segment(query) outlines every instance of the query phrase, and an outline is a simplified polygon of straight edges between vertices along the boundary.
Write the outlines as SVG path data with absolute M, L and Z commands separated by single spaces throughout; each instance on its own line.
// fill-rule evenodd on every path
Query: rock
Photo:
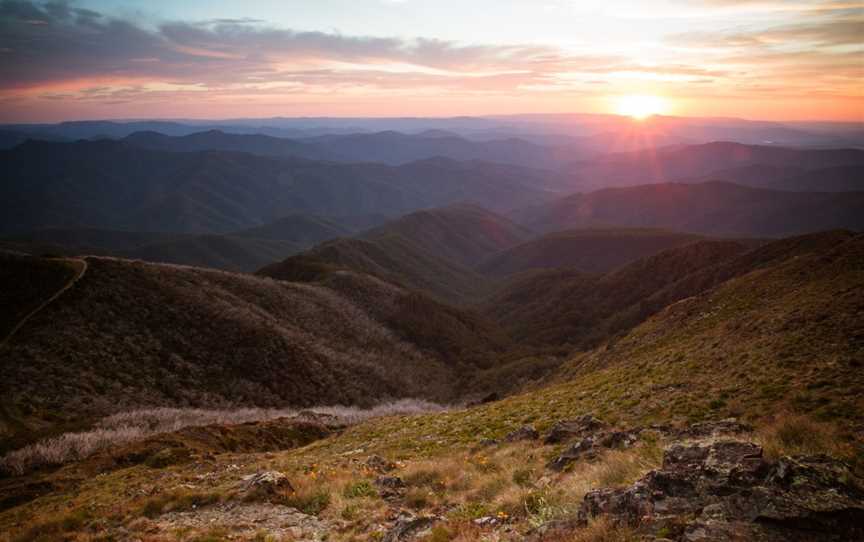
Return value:
M 288 478 L 284 474 L 277 471 L 263 471 L 243 478 L 241 484 L 242 489 L 249 495 L 254 494 L 260 496 L 271 496 L 281 491 L 295 491 Z
M 722 420 L 702 422 L 693 424 L 682 430 L 676 431 L 676 436 L 681 439 L 692 438 L 704 438 L 713 436 L 732 435 L 738 435 L 752 432 L 754 427 L 740 422 L 734 418 L 730 418 Z
M 382 499 L 389 500 L 397 499 L 401 497 L 406 486 L 403 480 L 400 477 L 384 476 L 376 479 L 374 483 L 379 489 L 379 495 Z
M 596 458 L 601 449 L 614 449 L 629 448 L 637 442 L 641 429 L 631 429 L 633 430 L 600 432 L 594 436 L 583 437 L 567 448 L 562 454 L 547 464 L 547 468 L 560 472 L 574 462 L 581 459 L 591 460 Z
M 621 431 L 612 431 L 602 434 L 599 438 L 599 445 L 604 448 L 615 449 L 630 448 L 638 441 L 641 430 L 640 428 Z
M 527 542 L 537 542 L 566 540 L 568 535 L 584 526 L 578 519 L 572 518 L 567 519 L 563 519 L 548 521 L 532 529 L 527 532 L 524 541 Z
M 562 471 L 574 462 L 580 459 L 593 459 L 597 457 L 596 443 L 594 437 L 586 437 L 569 446 L 564 452 L 555 459 L 551 461 L 547 464 L 547 468 L 558 472 Z
M 586 414 L 571 420 L 560 421 L 554 424 L 544 440 L 544 444 L 554 444 L 564 442 L 578 438 L 590 436 L 605 428 L 607 424 L 600 420 L 589 414 Z
M 407 516 L 398 520 L 395 526 L 388 531 L 383 538 L 381 542 L 396 542 L 410 540 L 421 535 L 441 518 L 434 516 L 418 516 L 420 517 Z
M 396 469 L 397 465 L 393 462 L 385 459 L 377 455 L 372 455 L 366 460 L 365 466 L 374 472 L 380 474 L 384 474 Z
M 478 518 L 473 520 L 473 524 L 483 527 L 491 527 L 496 525 L 500 522 L 497 517 L 491 516 L 486 516 Z
M 864 540 L 864 490 L 847 465 L 825 456 L 798 458 L 783 458 L 772 464 L 764 460 L 761 447 L 751 442 L 726 439 L 685 444 L 675 443 L 665 450 L 662 468 L 651 472 L 628 488 L 594 490 L 585 495 L 579 514 L 581 522 L 600 515 L 609 516 L 613 521 L 654 531 L 662 527 L 667 531 L 676 533 L 672 538 L 691 542 L 755 540 L 770 542 Z
M 515 442 L 523 440 L 535 440 L 539 438 L 539 434 L 533 426 L 524 426 L 507 434 L 504 438 L 504 442 Z
M 499 441 L 494 439 L 490 439 L 482 439 L 474 448 L 475 451 L 499 445 Z

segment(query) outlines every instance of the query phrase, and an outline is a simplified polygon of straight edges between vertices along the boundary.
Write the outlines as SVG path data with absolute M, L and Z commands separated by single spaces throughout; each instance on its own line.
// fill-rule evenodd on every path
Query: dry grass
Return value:
M 837 429 L 832 425 L 818 422 L 804 415 L 783 413 L 777 416 L 769 423 L 761 427 L 757 434 L 756 438 L 763 447 L 766 456 L 774 460 L 785 455 L 791 456 L 800 455 L 826 454 L 835 457 L 847 457 L 851 454 L 846 445 L 840 438 Z
M 574 517 L 586 492 L 596 488 L 629 484 L 660 464 L 660 446 L 649 438 L 632 449 L 606 452 L 592 462 L 577 462 L 568 473 L 552 473 L 544 468 L 556 448 L 531 442 L 514 443 L 475 451 L 464 451 L 428 458 L 394 463 L 398 466 L 391 475 L 400 477 L 406 484 L 404 495 L 396 505 L 422 515 L 435 514 L 444 518 L 424 540 L 428 542 L 483 540 L 491 531 L 473 523 L 477 518 L 492 517 L 520 532 L 552 520 Z M 391 506 L 370 489 L 377 475 L 364 467 L 364 458 L 345 463 L 309 464 L 293 474 L 286 472 L 297 490 L 289 499 L 293 507 L 327 494 L 327 505 L 317 513 L 323 518 L 347 523 L 346 529 L 334 540 L 360 540 L 385 519 Z M 629 532 L 603 523 L 596 523 L 580 534 L 589 538 L 571 538 L 580 541 L 628 541 Z
M 551 540 L 547 542 L 637 542 L 639 539 L 633 530 L 625 526 L 616 525 L 606 518 L 599 518 L 590 522 L 587 527 L 560 539 L 560 541 Z
M 186 427 L 233 424 L 273 420 L 280 418 L 297 416 L 302 412 L 295 409 L 264 409 L 250 408 L 223 410 L 157 408 L 131 411 L 112 415 L 100 421 L 89 431 L 70 433 L 47 439 L 8 453 L 0 459 L 0 470 L 17 476 L 45 466 L 58 465 L 86 458 L 99 451 L 138 441 L 157 434 L 177 431 Z M 351 425 L 376 417 L 415 414 L 442 411 L 444 407 L 427 401 L 406 399 L 379 405 L 369 409 L 339 406 L 318 407 L 304 410 L 335 417 L 335 423 Z

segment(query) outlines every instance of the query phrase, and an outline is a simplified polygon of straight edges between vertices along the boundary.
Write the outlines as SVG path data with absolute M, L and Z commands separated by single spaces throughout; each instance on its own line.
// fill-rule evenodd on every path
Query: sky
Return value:
M 617 113 L 623 103 L 654 103 L 659 113 L 687 116 L 722 116 L 772 120 L 835 120 L 864 122 L 864 2 L 823 0 L 603 0 L 183 0 L 88 0 L 68 1 L 0 0 L 0 122 L 44 122 L 100 118 L 211 118 L 323 116 L 441 116 L 563 112 Z

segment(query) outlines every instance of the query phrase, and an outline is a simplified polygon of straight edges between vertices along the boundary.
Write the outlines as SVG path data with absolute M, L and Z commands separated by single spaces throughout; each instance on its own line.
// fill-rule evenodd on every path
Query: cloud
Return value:
M 766 78 L 792 92 L 849 94 L 852 79 L 860 72 L 860 59 L 842 49 L 860 45 L 860 23 L 855 13 L 835 2 L 819 4 L 838 8 L 794 24 L 674 35 L 661 44 L 666 54 L 652 63 L 641 60 L 641 47 L 617 47 L 614 54 L 595 46 L 578 53 L 555 46 L 538 44 L 477 44 L 438 39 L 367 36 L 276 28 L 257 18 L 217 18 L 201 21 L 132 21 L 77 7 L 74 3 L 0 0 L 0 100 L 7 104 L 23 100 L 86 104 L 217 102 L 221 104 L 254 100 L 274 102 L 304 96 L 326 102 L 339 95 L 400 97 L 448 95 L 529 96 L 535 93 L 578 95 L 616 91 L 639 85 L 677 93 L 690 82 L 722 94 L 763 93 Z M 707 0 L 714 5 L 744 4 L 734 0 Z

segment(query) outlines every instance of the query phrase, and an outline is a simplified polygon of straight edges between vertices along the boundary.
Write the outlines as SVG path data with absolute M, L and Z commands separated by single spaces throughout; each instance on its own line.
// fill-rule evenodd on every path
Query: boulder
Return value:
M 573 419 L 556 422 L 550 429 L 544 440 L 545 444 L 555 444 L 564 442 L 593 435 L 606 427 L 606 423 L 589 414 L 586 414 Z
M 602 449 L 619 449 L 632 447 L 638 440 L 639 429 L 634 430 L 600 432 L 595 435 L 582 438 L 571 445 L 559 456 L 547 464 L 547 468 L 556 471 L 562 471 L 575 461 L 582 459 L 594 460 Z
M 385 459 L 377 455 L 371 455 L 364 464 L 368 469 L 379 474 L 384 474 L 396 469 L 397 465 L 393 462 Z
M 384 535 L 382 542 L 397 542 L 411 540 L 421 535 L 426 531 L 431 528 L 433 524 L 441 519 L 435 516 L 404 516 L 397 520 L 396 524 Z
M 593 437 L 586 437 L 576 442 L 570 446 L 556 458 L 547 464 L 547 468 L 558 472 L 562 471 L 575 461 L 582 459 L 586 459 L 590 460 L 596 458 L 598 452 L 596 442 Z
M 676 539 L 690 542 L 755 540 L 772 542 L 864 540 L 864 492 L 860 482 L 845 463 L 823 456 L 784 458 L 772 464 L 763 459 L 761 447 L 751 442 L 728 439 L 687 444 L 675 443 L 665 450 L 662 469 L 652 471 L 631 486 L 623 489 L 601 489 L 588 492 L 580 508 L 579 517 L 582 522 L 604 514 L 617 522 L 654 531 L 662 527 Z
M 533 426 L 524 426 L 507 434 L 504 438 L 504 442 L 515 442 L 525 440 L 535 440 L 539 438 L 539 434 Z
M 752 432 L 754 427 L 740 422 L 735 418 L 729 418 L 722 420 L 701 422 L 693 424 L 683 429 L 677 431 L 675 434 L 679 439 L 695 438 L 693 439 L 704 438 L 713 436 L 734 435 L 739 435 Z
M 401 497 L 406 486 L 404 482 L 400 477 L 390 476 L 383 476 L 377 478 L 374 483 L 376 487 L 378 487 L 380 498 L 387 500 L 394 500 Z
M 241 482 L 241 489 L 245 492 L 247 497 L 253 496 L 262 497 L 269 497 L 281 492 L 286 491 L 293 492 L 294 489 L 287 476 L 280 472 L 276 471 L 264 471 L 244 477 Z

